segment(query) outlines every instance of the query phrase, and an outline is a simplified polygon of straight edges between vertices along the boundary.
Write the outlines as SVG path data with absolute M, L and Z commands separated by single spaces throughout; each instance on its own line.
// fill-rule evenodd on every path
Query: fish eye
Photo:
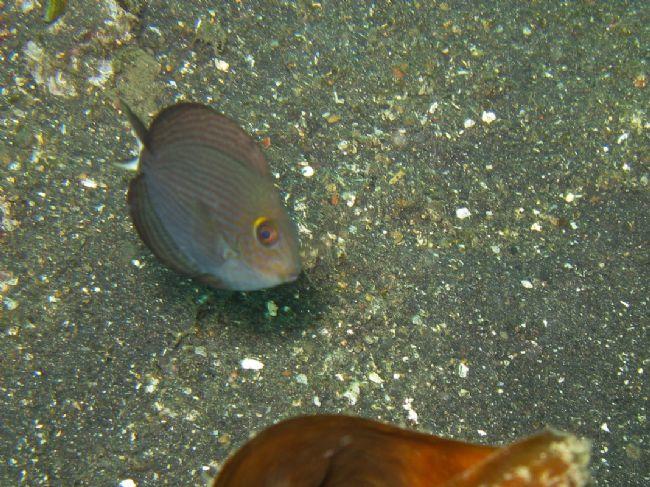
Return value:
M 267 246 L 271 246 L 276 243 L 279 237 L 278 229 L 274 223 L 270 220 L 264 217 L 259 217 L 255 222 L 254 226 L 257 239 L 262 245 Z

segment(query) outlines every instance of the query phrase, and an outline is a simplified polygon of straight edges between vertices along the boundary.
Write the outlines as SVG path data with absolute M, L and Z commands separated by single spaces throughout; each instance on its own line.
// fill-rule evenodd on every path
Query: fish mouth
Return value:
M 301 270 L 300 270 L 293 272 L 289 273 L 286 277 L 286 282 L 293 282 L 297 280 L 301 273 Z

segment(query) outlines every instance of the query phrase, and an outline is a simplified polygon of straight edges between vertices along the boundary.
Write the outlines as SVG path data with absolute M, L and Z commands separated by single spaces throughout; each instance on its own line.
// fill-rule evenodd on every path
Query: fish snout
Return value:
M 284 261 L 282 266 L 279 270 L 278 274 L 282 281 L 283 282 L 288 283 L 296 281 L 302 271 L 301 267 L 301 263 L 299 258 L 289 258 Z
M 299 267 L 298 269 L 287 274 L 286 278 L 286 282 L 293 282 L 297 280 L 301 272 L 301 270 Z

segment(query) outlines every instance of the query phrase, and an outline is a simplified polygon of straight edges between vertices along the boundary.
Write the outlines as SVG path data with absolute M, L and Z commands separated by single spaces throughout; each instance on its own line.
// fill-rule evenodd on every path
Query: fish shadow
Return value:
M 331 297 L 322 287 L 316 285 L 303 273 L 295 282 L 264 290 L 252 292 L 243 292 L 225 291 L 202 287 L 207 297 L 204 302 L 197 305 L 195 320 L 195 325 L 199 330 L 208 334 L 217 333 L 225 327 L 234 328 L 243 333 L 257 335 L 299 336 L 303 331 L 312 328 L 327 307 Z

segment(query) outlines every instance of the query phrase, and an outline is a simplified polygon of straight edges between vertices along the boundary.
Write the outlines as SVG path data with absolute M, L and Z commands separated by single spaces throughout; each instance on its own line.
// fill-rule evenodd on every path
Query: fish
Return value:
M 218 289 L 238 291 L 253 291 L 295 281 L 301 272 L 297 230 L 282 203 L 280 195 L 274 184 L 267 162 L 259 146 L 237 123 L 210 107 L 199 103 L 183 102 L 165 108 L 156 115 L 148 129 L 124 101 L 121 105 L 141 143 L 137 174 L 129 183 L 127 201 L 132 220 L 141 239 L 159 260 L 177 273 Z
M 304 487 L 342 487 L 351 486 L 400 487 L 506 487 L 583 486 L 589 481 L 588 466 L 590 445 L 588 441 L 560 431 L 546 430 L 505 446 L 478 445 L 434 436 L 359 417 L 340 415 L 313 415 L 290 418 L 268 428 L 246 443 L 228 459 L 212 483 L 212 487 L 265 486 Z

